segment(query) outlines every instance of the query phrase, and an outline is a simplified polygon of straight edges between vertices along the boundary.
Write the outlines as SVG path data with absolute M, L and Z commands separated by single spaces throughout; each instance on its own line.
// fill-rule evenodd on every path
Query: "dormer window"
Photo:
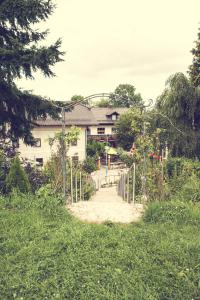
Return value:
M 119 113 L 114 111 L 114 112 L 111 113 L 106 115 L 107 117 L 107 119 L 112 119 L 110 120 L 114 121 L 118 120 L 119 114 Z
M 112 119 L 113 121 L 117 120 L 117 115 L 115 114 L 112 115 Z

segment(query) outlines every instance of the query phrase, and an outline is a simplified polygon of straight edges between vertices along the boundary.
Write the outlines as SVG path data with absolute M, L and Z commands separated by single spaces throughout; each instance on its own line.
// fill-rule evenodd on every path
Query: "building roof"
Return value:
M 65 125 L 72 126 L 86 126 L 107 124 L 111 124 L 111 125 L 115 123 L 115 121 L 108 117 L 114 114 L 119 114 L 119 115 L 127 111 L 129 109 L 125 108 L 100 108 L 96 107 L 90 108 L 84 105 L 80 104 L 76 106 L 75 106 L 73 110 L 65 113 Z M 45 118 L 47 119 L 41 119 L 36 122 L 40 126 L 61 126 L 62 124 L 62 120 L 56 120 L 49 117 Z
M 91 109 L 95 117 L 97 124 L 114 124 L 114 121 L 108 117 L 111 116 L 113 114 L 117 114 L 119 115 L 127 111 L 129 109 L 125 108 L 121 108 L 123 107 L 117 108 L 103 108 L 95 107 Z

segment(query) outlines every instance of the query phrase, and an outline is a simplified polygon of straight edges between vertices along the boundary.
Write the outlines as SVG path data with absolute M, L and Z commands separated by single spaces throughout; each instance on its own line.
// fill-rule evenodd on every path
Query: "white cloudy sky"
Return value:
M 36 93 L 57 100 L 68 100 L 75 94 L 86 96 L 94 93 L 107 92 L 112 92 L 118 84 L 123 83 L 133 84 L 142 95 L 144 99 L 155 98 L 160 94 L 164 87 L 165 81 L 169 75 L 179 71 L 186 73 L 188 66 L 192 61 L 191 49 L 194 45 L 200 25 L 200 0 L 73 0 L 56 0 L 57 7 L 55 12 L 41 28 L 48 27 L 50 31 L 47 42 L 50 43 L 59 37 L 63 39 L 62 50 L 66 52 L 65 61 L 56 65 L 54 69 L 57 77 L 51 79 L 43 78 L 41 74 L 36 75 L 35 80 L 22 80 L 18 83 L 21 87 L 32 90 Z

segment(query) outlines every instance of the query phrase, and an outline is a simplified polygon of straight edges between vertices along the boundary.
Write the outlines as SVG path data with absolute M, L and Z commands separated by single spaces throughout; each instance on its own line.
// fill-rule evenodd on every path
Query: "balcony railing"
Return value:
M 116 135 L 112 134 L 106 135 L 105 133 L 104 135 L 102 134 L 94 135 L 90 134 L 87 136 L 88 140 L 93 140 L 105 142 L 111 142 L 116 141 Z

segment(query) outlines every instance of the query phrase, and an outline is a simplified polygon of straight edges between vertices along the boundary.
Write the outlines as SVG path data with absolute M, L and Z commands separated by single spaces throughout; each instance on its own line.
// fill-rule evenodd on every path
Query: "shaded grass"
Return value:
M 169 299 L 200 299 L 200 245 L 199 222 L 200 211 L 198 207 L 191 204 L 185 204 L 186 208 L 180 202 L 154 203 L 149 206 L 144 218 L 144 222 L 129 225 L 107 224 L 98 225 L 82 223 L 73 218 L 61 207 L 53 207 L 54 200 L 50 201 L 50 208 L 40 204 L 36 200 L 30 199 L 34 204 L 19 207 L 17 199 L 7 205 L 5 200 L 1 199 L 1 267 L 1 292 L 0 299 L 110 299 L 160 299 L 164 300 Z M 173 214 L 175 204 L 178 208 L 176 214 Z M 181 218 L 181 209 L 183 214 Z

